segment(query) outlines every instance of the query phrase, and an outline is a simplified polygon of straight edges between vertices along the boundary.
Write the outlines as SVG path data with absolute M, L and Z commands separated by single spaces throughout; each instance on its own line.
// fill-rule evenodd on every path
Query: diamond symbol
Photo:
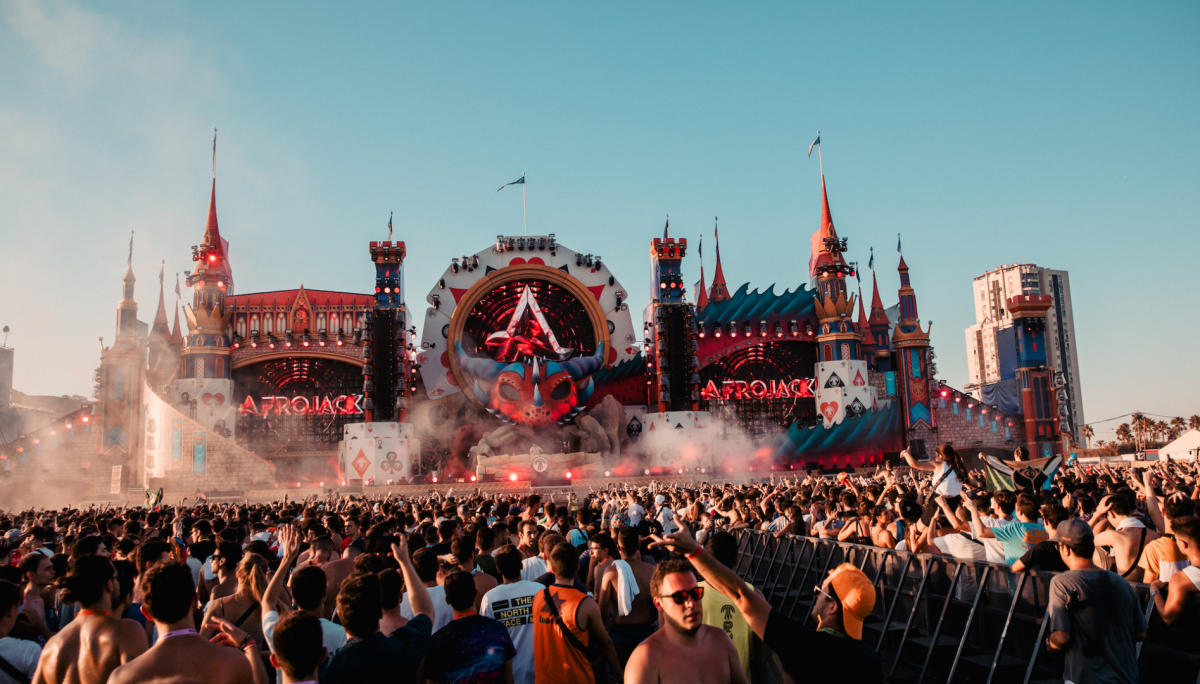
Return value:
M 366 457 L 366 456 L 364 451 L 360 449 L 354 460 L 353 460 L 351 464 L 358 473 L 360 480 L 372 462 Z

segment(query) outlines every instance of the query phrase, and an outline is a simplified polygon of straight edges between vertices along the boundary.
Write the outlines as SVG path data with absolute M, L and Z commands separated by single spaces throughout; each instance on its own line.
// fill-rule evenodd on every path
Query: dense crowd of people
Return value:
M 0 682 L 351 682 L 745 682 L 773 671 L 794 681 L 883 681 L 881 659 L 861 638 L 877 597 L 872 581 L 852 563 L 835 566 L 813 587 L 812 622 L 779 612 L 737 574 L 737 529 L 750 529 L 777 536 L 800 535 L 1012 565 L 1013 571 L 1052 570 L 1047 648 L 1066 652 L 1064 678 L 1073 681 L 1138 681 L 1136 645 L 1148 628 L 1130 583 L 1150 583 L 1157 611 L 1167 625 L 1196 610 L 1191 595 L 1200 589 L 1200 489 L 1196 464 L 1168 462 L 1145 468 L 1100 465 L 1064 467 L 1044 486 L 992 492 L 947 444 L 926 462 L 902 453 L 903 466 L 853 474 L 792 474 L 749 483 L 654 483 L 639 487 L 614 485 L 547 500 L 536 494 L 435 493 L 417 497 L 328 496 L 271 503 L 37 510 L 0 514 Z

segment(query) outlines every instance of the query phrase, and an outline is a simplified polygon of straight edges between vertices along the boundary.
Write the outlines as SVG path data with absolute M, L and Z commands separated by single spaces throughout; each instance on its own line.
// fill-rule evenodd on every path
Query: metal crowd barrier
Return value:
M 846 561 L 860 568 L 873 581 L 878 595 L 872 615 L 865 621 L 863 639 L 879 653 L 889 682 L 1021 682 L 1062 680 L 1062 656 L 1044 649 L 1047 633 L 1048 591 L 1053 572 L 1037 571 L 1014 573 L 1006 565 L 962 560 L 934 554 L 920 554 L 809 537 L 790 536 L 777 539 L 769 533 L 744 529 L 738 532 L 739 555 L 736 570 L 741 577 L 759 589 L 775 609 L 809 623 L 814 585 L 819 585 L 831 569 Z M 1158 618 L 1145 584 L 1134 587 L 1151 628 L 1146 651 L 1138 644 L 1143 681 L 1200 682 L 1200 629 L 1195 625 L 1167 628 Z M 1200 599 L 1188 607 L 1200 616 Z M 1148 680 L 1147 669 L 1156 673 Z

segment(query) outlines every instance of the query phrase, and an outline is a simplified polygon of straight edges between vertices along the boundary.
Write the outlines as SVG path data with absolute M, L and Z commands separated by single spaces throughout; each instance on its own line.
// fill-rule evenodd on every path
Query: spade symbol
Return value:
M 825 388 L 829 388 L 844 387 L 844 383 L 836 373 L 831 373 L 824 386 Z
M 683 427 L 681 423 L 677 423 L 674 429 L 681 430 L 683 429 Z
M 866 409 L 859 399 L 856 398 L 847 408 L 846 410 L 849 415 L 853 417 L 860 417 L 865 413 Z

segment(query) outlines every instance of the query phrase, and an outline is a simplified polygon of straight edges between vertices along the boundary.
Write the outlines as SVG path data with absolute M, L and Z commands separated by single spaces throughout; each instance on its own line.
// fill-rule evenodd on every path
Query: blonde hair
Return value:
M 268 582 L 266 575 L 267 561 L 256 553 L 246 553 L 238 564 L 236 570 L 236 577 L 238 585 L 238 592 L 248 594 L 256 603 L 260 602 L 265 591 Z

